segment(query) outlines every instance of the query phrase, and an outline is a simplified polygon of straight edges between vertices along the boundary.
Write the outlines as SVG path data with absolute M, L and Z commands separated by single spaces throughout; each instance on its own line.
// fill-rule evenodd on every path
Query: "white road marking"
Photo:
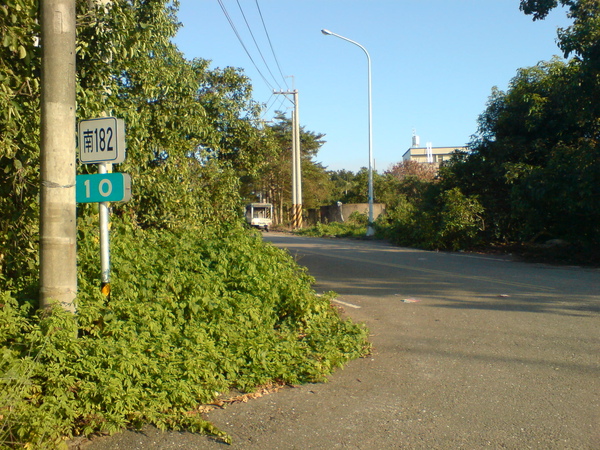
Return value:
M 357 305 L 356 305 L 339 300 L 335 299 L 332 300 L 332 301 L 345 306 L 357 309 L 359 309 L 362 307 Z

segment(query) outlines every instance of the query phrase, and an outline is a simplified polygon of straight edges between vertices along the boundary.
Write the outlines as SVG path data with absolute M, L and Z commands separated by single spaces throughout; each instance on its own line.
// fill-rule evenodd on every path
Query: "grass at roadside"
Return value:
M 340 237 L 361 238 L 366 235 L 367 227 L 367 216 L 356 212 L 351 214 L 346 222 L 333 222 L 326 224 L 318 223 L 314 226 L 302 228 L 294 231 L 295 234 L 313 237 Z

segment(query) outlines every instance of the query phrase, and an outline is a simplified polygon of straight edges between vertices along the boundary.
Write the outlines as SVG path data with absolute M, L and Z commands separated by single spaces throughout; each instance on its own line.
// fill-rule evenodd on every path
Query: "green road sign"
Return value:
M 107 173 L 103 174 L 77 175 L 76 180 L 76 203 L 107 202 L 128 201 L 131 197 L 131 178 L 128 174 L 120 173 Z

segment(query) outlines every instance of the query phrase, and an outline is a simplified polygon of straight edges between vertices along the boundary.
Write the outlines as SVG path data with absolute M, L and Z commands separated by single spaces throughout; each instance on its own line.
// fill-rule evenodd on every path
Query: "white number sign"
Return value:
M 91 164 L 105 162 L 116 164 L 124 161 L 125 157 L 125 129 L 123 120 L 112 117 L 106 117 L 81 121 L 79 124 L 79 155 L 80 163 L 85 164 Z

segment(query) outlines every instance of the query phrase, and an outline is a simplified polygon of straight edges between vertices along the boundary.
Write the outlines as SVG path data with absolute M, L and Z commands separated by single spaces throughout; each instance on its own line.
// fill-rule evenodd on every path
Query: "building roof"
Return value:
M 461 146 L 448 147 L 431 147 L 432 155 L 449 155 L 456 151 L 467 151 L 469 147 Z M 403 154 L 402 159 L 404 160 L 408 159 L 412 156 L 426 156 L 428 148 L 426 147 L 411 147 Z

